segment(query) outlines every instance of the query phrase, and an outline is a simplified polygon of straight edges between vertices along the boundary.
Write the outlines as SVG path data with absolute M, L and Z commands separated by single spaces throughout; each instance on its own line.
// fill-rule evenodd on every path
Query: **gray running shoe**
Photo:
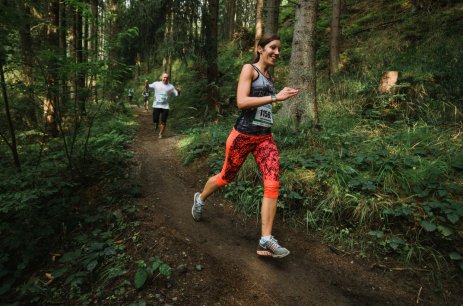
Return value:
M 275 258 L 282 258 L 290 254 L 290 252 L 285 248 L 279 245 L 277 240 L 272 236 L 271 238 L 264 243 L 263 244 L 259 241 L 258 249 L 257 250 L 257 254 L 260 256 L 271 256 Z
M 199 198 L 200 194 L 198 191 L 194 196 L 194 202 L 192 208 L 192 215 L 194 220 L 196 221 L 200 221 L 202 216 L 202 206 L 204 205 L 199 204 Z

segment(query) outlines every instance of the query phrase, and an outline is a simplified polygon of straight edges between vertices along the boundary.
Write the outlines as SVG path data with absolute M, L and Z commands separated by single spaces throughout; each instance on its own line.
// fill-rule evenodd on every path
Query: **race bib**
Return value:
M 272 110 L 272 106 L 271 104 L 267 104 L 259 107 L 256 109 L 256 113 L 253 120 L 252 124 L 264 127 L 270 127 L 273 125 Z
M 158 93 L 160 94 L 156 94 L 156 104 L 167 104 L 168 95 L 165 93 Z

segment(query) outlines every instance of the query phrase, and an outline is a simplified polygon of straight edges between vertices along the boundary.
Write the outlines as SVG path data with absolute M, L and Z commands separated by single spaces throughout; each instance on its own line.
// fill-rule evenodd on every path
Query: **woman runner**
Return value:
M 280 53 L 280 41 L 277 35 L 265 35 L 259 40 L 256 56 L 252 64 L 246 64 L 242 67 L 237 88 L 237 106 L 242 111 L 226 142 L 226 151 L 224 164 L 220 173 L 208 179 L 202 191 L 195 194 L 192 210 L 192 215 L 195 221 L 200 221 L 202 217 L 203 207 L 207 198 L 216 190 L 232 181 L 251 151 L 263 177 L 264 191 L 261 210 L 261 237 L 258 243 L 257 254 L 261 256 L 270 256 L 279 258 L 287 256 L 289 252 L 286 248 L 282 247 L 272 235 L 273 222 L 276 213 L 279 185 L 279 157 L 277 148 L 271 133 L 271 127 L 273 123 L 272 112 L 272 103 L 284 101 L 297 94 L 298 90 L 287 87 L 276 93 L 269 70 L 275 65 Z

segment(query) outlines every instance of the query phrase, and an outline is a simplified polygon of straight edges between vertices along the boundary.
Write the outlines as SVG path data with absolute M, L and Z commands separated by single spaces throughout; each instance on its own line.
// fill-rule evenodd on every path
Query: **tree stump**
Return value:
M 391 93 L 393 87 L 397 84 L 399 73 L 398 71 L 387 71 L 382 74 L 382 75 L 378 89 L 379 93 L 383 94 L 387 93 Z

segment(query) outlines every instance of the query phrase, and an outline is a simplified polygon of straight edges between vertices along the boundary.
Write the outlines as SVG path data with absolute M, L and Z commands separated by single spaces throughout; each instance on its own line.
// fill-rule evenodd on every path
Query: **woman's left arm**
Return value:
M 237 105 L 239 109 L 248 109 L 257 107 L 268 104 L 274 102 L 280 101 L 284 101 L 293 96 L 298 94 L 299 90 L 287 87 L 283 89 L 276 95 L 274 100 L 271 95 L 267 96 L 259 97 L 250 97 L 251 85 L 252 81 L 254 77 L 254 69 L 251 64 L 247 64 L 243 66 L 240 76 L 238 84 L 237 93 Z

